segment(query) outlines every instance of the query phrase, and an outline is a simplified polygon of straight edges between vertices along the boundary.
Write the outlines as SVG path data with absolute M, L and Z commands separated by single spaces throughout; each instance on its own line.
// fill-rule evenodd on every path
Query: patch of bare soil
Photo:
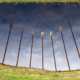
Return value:
M 76 77 L 76 75 L 72 74 L 68 77 Z
M 33 74 L 30 75 L 34 77 L 36 76 L 36 77 L 41 75 L 37 74 L 35 75 Z
M 11 71 L 13 71 L 13 69 L 8 69 Z
M 9 74 L 7 75 L 11 75 L 13 74 Z
M 57 75 L 55 75 L 54 78 L 61 78 Z
M 80 78 L 80 74 L 79 76 L 76 77 Z
M 61 76 L 55 75 L 54 78 L 66 78 L 77 77 L 76 75 L 72 74 L 68 75 L 70 74 L 64 74 Z M 80 77 L 79 75 L 78 77 Z

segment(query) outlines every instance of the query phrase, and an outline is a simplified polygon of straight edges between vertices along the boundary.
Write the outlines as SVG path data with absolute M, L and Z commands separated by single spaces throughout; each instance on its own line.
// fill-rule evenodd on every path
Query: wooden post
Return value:
M 52 33 L 52 31 L 50 31 L 51 40 L 52 44 L 53 54 L 54 58 L 55 70 L 56 71 L 57 71 L 56 64 L 55 56 L 53 44 Z
M 33 43 L 34 31 L 32 31 L 32 39 L 31 50 L 30 61 L 30 66 L 29 66 L 31 69 L 31 63 L 32 55 L 32 51 Z
M 7 48 L 10 35 L 13 24 L 13 22 L 11 22 L 10 27 L 10 29 L 8 37 L 6 46 L 3 58 L 2 63 L 3 65 L 4 63 L 5 57 Z
M 42 42 L 42 70 L 44 70 L 44 66 L 43 57 L 43 38 L 44 34 L 45 33 L 41 32 Z
M 72 29 L 70 24 L 70 20 L 68 18 L 68 21 L 71 31 L 74 41 L 78 54 L 79 58 L 80 58 L 79 50 L 78 49 L 75 39 Z
M 65 52 L 68 65 L 69 70 L 70 72 L 70 68 L 68 59 L 66 50 L 63 37 L 62 30 L 61 26 L 60 25 L 59 30 L 60 30 L 63 42 Z
M 22 28 L 21 32 L 21 36 L 19 48 L 17 59 L 16 66 L 17 68 L 19 56 L 21 44 L 22 37 L 24 30 L 24 28 Z

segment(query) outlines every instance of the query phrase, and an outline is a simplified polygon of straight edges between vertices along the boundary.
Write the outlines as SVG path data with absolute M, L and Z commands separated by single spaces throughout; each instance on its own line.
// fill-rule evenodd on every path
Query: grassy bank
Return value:
M 2 65 L 0 62 L 0 80 L 80 80 L 80 70 L 70 71 L 71 72 L 67 71 L 56 71 L 58 72 L 45 70 L 44 71 L 41 69 L 32 68 L 18 67 L 6 65 Z

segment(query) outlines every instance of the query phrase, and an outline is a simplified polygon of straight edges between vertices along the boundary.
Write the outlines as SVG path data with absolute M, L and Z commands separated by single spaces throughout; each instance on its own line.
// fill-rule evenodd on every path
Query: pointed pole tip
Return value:
M 41 32 L 41 37 L 45 36 L 44 35 L 44 32 Z
M 62 31 L 61 25 L 59 28 L 60 31 Z
M 68 18 L 68 22 L 70 25 L 70 20 Z
M 24 28 L 23 26 L 21 32 L 23 33 L 24 32 Z
M 52 31 L 50 31 L 50 36 L 52 36 Z
M 32 31 L 32 36 L 34 36 L 34 31 Z
M 11 22 L 10 26 L 12 29 L 13 23 L 13 22 Z

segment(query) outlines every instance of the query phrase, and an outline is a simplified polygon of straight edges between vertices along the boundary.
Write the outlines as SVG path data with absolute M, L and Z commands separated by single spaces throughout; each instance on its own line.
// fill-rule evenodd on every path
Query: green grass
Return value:
M 21 2 L 21 3 L 24 2 L 34 2 L 38 3 L 49 2 L 80 2 L 80 0 L 0 0 L 0 3 L 6 2 L 10 3 L 11 2 L 18 2 L 16 3 Z
M 2 65 L 0 62 L 0 80 L 80 80 L 80 70 L 68 71 L 56 71 L 58 72 L 52 71 L 39 69 L 33 68 L 18 67 L 7 65 Z

